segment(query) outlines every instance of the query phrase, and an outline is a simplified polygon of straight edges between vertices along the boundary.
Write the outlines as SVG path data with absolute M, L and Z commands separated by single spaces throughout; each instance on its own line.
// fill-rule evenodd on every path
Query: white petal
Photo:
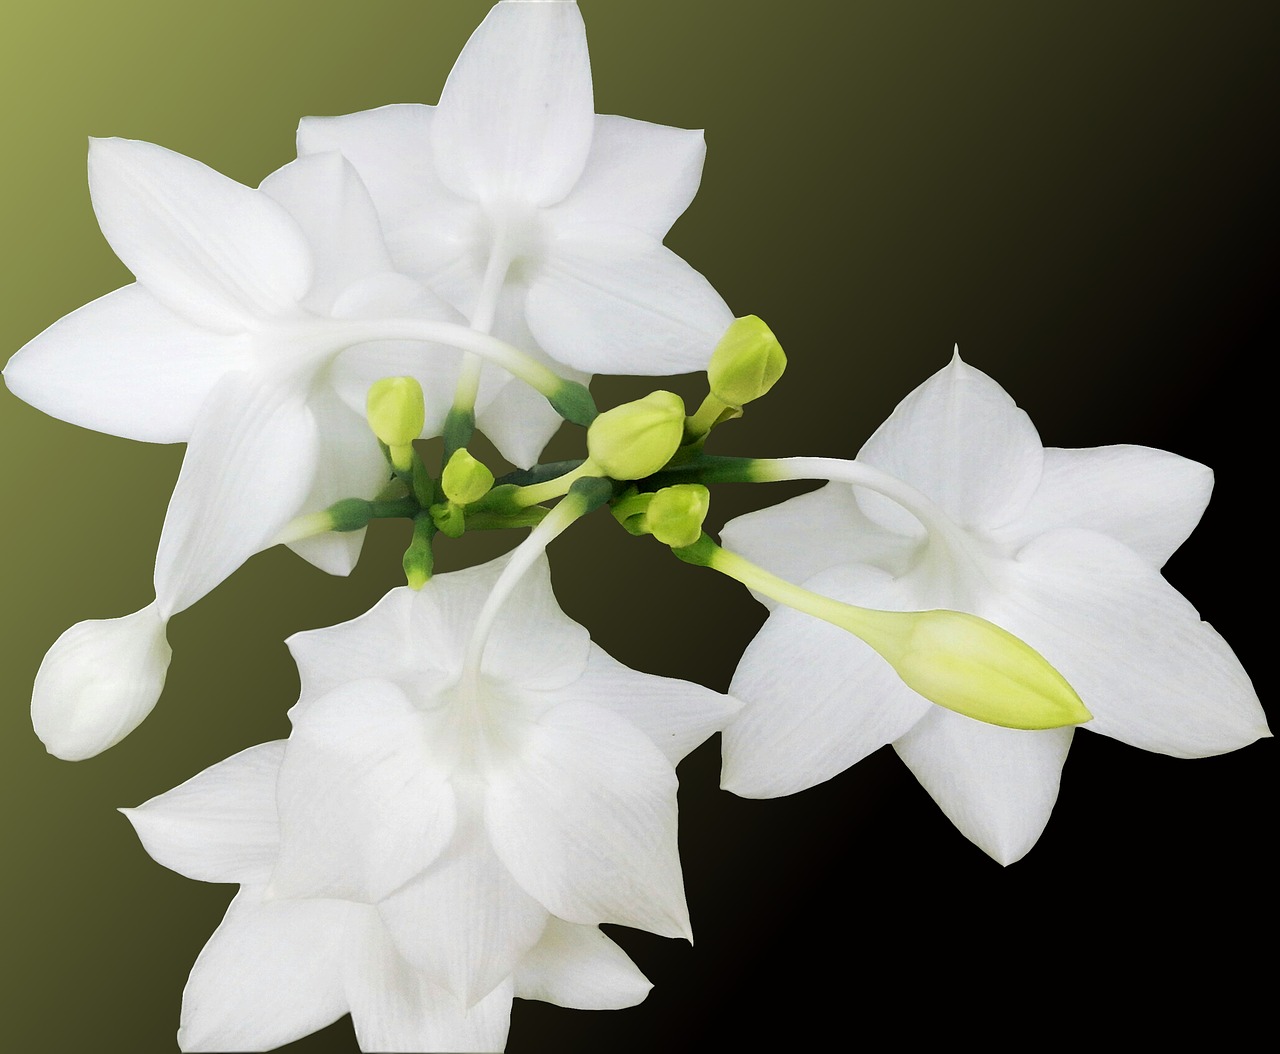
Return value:
M 482 671 L 493 680 L 529 690 L 551 691 L 575 681 L 585 668 L 591 640 L 586 630 L 563 613 L 552 591 L 548 560 L 542 555 L 524 573 L 501 608 L 493 626 L 484 652 Z M 434 578 L 419 594 L 413 611 L 415 667 L 442 668 L 450 677 L 460 672 L 462 657 L 476 619 L 510 557 L 505 556 L 487 563 Z
M 424 425 L 422 435 L 428 438 L 439 435 L 451 406 L 462 354 L 451 347 L 414 341 L 377 341 L 348 347 L 336 357 L 326 373 L 329 382 L 351 410 L 364 419 L 368 391 L 374 382 L 388 376 L 413 376 L 420 382 L 424 397 Z M 347 287 L 331 308 L 334 317 L 364 319 L 392 318 L 429 319 L 452 322 L 462 320 L 456 312 L 416 280 L 400 274 L 385 272 L 367 276 Z
M 1092 449 L 1046 449 L 1042 480 L 1024 513 L 1001 533 L 1001 537 L 1018 546 L 1049 530 L 1061 527 L 1078 527 L 1100 532 L 1125 543 L 1159 569 L 1195 528 L 1207 506 L 1213 485 L 1213 472 L 1204 465 L 1165 451 L 1136 446 L 1111 446 Z
M 515 974 L 516 993 L 520 998 L 542 1000 L 561 1006 L 579 1009 L 619 1009 L 636 1005 L 646 998 L 652 985 L 622 950 L 597 927 L 576 925 L 551 917 L 540 942 L 522 960 Z
M 458 194 L 475 200 L 512 199 L 548 206 L 563 199 L 582 173 L 590 146 L 594 122 L 591 77 L 584 26 L 576 3 L 501 3 L 494 6 L 460 53 L 442 92 L 432 131 L 435 165 L 443 183 Z
M 703 133 L 615 116 L 597 116 L 591 146 L 584 170 L 569 196 L 548 215 L 552 223 L 611 222 L 633 227 L 660 241 L 693 200 L 700 182 L 706 149 Z
M 546 445 L 564 422 L 560 415 L 541 394 L 522 381 L 512 378 L 505 382 L 494 397 L 476 411 L 477 427 L 494 445 L 506 460 L 518 467 L 527 468 L 537 463 Z M 555 371 L 563 377 L 581 382 L 588 377 L 580 372 L 557 366 Z
M 724 730 L 722 787 L 744 797 L 763 798 L 795 793 L 833 777 L 908 731 L 932 706 L 905 685 L 889 665 L 867 645 L 844 630 L 787 607 L 777 607 L 747 648 L 730 685 L 730 693 L 744 703 L 743 712 Z M 803 584 L 810 590 L 839 600 L 882 609 L 915 607 L 914 598 L 882 571 L 856 566 L 832 568 Z
M 27 344 L 10 360 L 3 373 L 11 393 L 54 417 L 101 432 L 149 442 L 180 442 L 190 437 L 201 404 L 223 373 L 246 365 L 247 338 L 209 332 L 172 313 L 136 283 L 113 292 L 65 316 Z
M 431 131 L 435 107 L 418 104 L 394 104 L 371 110 L 335 117 L 306 117 L 300 123 L 296 134 L 299 156 L 338 151 L 351 163 L 360 175 L 387 229 L 400 228 L 440 194 L 451 194 L 438 182 L 431 154 Z
M 373 910 L 336 901 L 260 902 L 260 889 L 246 888 L 234 899 L 224 919 L 198 957 L 184 991 L 178 1046 L 184 1051 L 268 1051 L 320 1029 L 342 1016 L 348 1008 L 342 981 L 350 927 L 360 925 L 360 913 Z
M 526 305 L 528 324 L 538 343 L 556 360 L 587 372 L 621 375 L 659 375 L 705 369 L 715 345 L 733 319 L 727 306 L 703 276 L 653 238 L 632 229 L 603 224 L 566 229 L 550 246 L 530 284 Z
M 858 459 L 892 474 L 922 492 L 961 526 L 992 530 L 1011 522 L 1023 512 L 1039 484 L 1044 453 L 1037 432 L 1028 417 L 991 377 L 962 362 L 957 354 L 949 364 L 906 397 L 861 449 Z M 874 493 L 858 490 L 858 503 L 875 522 L 906 535 L 918 530 L 917 521 L 897 505 Z
M 285 641 L 299 669 L 302 685 L 301 698 L 292 712 L 298 719 L 310 704 L 351 681 L 378 678 L 405 685 L 408 679 L 420 677 L 410 665 L 412 612 L 417 594 L 406 586 L 391 591 L 367 612 L 353 620 L 334 626 L 296 633 Z
M 286 745 L 280 741 L 252 747 L 207 769 L 177 787 L 132 809 L 122 809 L 149 855 L 164 866 L 193 879 L 210 882 L 241 882 L 265 885 L 279 850 L 279 827 L 276 804 L 276 784 Z
M 287 212 L 265 195 L 225 177 L 197 161 L 149 143 L 115 138 L 91 140 L 88 183 L 101 229 L 118 256 L 148 290 L 173 311 L 199 325 L 222 332 L 240 332 L 256 319 L 294 315 L 312 280 L 312 264 L 305 238 Z
M 1030 731 L 1003 728 L 976 721 L 933 706 L 927 716 L 893 745 L 897 752 L 960 832 L 1005 866 L 1019 859 L 1035 844 L 1046 824 L 1058 793 L 1061 772 L 1072 738 L 1072 728 Z
M 868 564 L 899 574 L 906 570 L 917 546 L 915 539 L 884 530 L 864 515 L 850 486 L 833 482 L 821 488 L 759 511 L 740 516 L 726 523 L 721 532 L 721 545 L 791 582 L 800 583 L 833 566 L 854 563 Z M 778 602 L 761 594 L 752 594 L 771 610 Z
M 428 869 L 377 905 L 388 931 L 404 959 L 467 1006 L 476 1003 L 512 974 L 522 956 L 532 948 L 542 933 L 548 917 L 547 910 L 517 884 L 488 841 L 477 807 L 465 820 L 460 820 L 453 841 Z
M 347 967 L 346 989 L 360 1050 L 385 1052 L 464 1051 L 492 1052 L 504 1049 L 509 1026 L 513 984 L 508 979 L 471 1008 L 406 963 L 394 948 L 381 924 L 366 930 L 361 940 L 352 950 Z
M 676 842 L 676 779 L 670 764 L 644 735 L 622 719 L 600 708 L 571 703 L 550 709 L 537 724 L 508 729 L 510 757 L 486 769 L 489 784 L 485 821 L 497 853 L 521 885 L 556 916 L 578 923 L 616 922 L 668 936 L 690 936 Z
M 316 271 L 306 303 L 311 310 L 324 313 L 346 287 L 369 274 L 393 270 L 374 205 L 356 170 L 341 154 L 332 152 L 301 157 L 268 176 L 258 189 L 282 205 L 300 226 L 310 245 Z
M 245 371 L 226 375 L 207 400 L 196 423 L 167 513 L 157 554 L 155 580 L 160 611 L 167 617 L 190 606 L 234 572 L 249 556 L 269 546 L 287 522 L 299 512 L 314 481 L 318 460 L 319 441 L 316 421 L 301 391 L 265 380 Z
M 277 788 L 282 848 L 269 892 L 276 897 L 333 896 L 373 904 L 428 867 L 451 839 L 455 820 L 454 796 L 440 758 L 433 756 L 430 729 L 402 691 L 389 683 L 370 680 L 347 684 L 291 716 L 295 722 Z
M 1234 750 L 1270 733 L 1251 681 L 1227 643 L 1150 565 L 1126 546 L 1093 532 L 1066 529 L 1046 534 L 1021 551 L 1009 570 L 1010 578 L 981 613 L 1039 650 L 1070 682 L 1094 717 L 1085 727 L 1145 749 L 1181 757 L 1202 757 Z
M 692 682 L 642 673 L 626 667 L 593 644 L 585 672 L 579 680 L 556 691 L 557 702 L 579 702 L 603 707 L 620 716 L 645 733 L 664 754 L 673 767 L 686 755 L 727 724 L 741 707 L 736 700 Z
M 303 119 L 298 128 L 298 147 L 300 155 L 339 150 L 355 167 L 364 182 L 380 216 L 388 247 L 398 269 L 425 279 L 459 310 L 473 296 L 485 268 L 487 251 L 487 225 L 480 207 L 447 189 L 436 174 L 431 141 L 435 107 L 418 104 L 397 104 L 339 117 Z
M 494 444 L 506 459 L 518 467 L 528 467 L 537 462 L 543 449 L 564 421 L 544 398 L 528 385 L 494 366 L 486 365 L 482 372 L 480 389 L 476 407 L 477 426 Z M 519 347 L 563 377 L 585 384 L 590 381 L 590 375 L 568 367 L 554 360 L 539 347 L 528 327 L 525 317 L 525 289 L 522 283 L 509 281 L 499 300 L 492 332 L 514 346 Z M 466 307 L 470 310 L 475 296 L 466 294 Z
M 150 714 L 163 689 L 171 654 L 165 633 L 166 624 L 153 604 L 122 618 L 82 621 L 64 632 L 46 654 L 36 674 L 31 704 L 33 729 L 51 754 L 68 761 L 82 760 L 94 756 L 121 741 Z
M 317 471 L 310 493 L 301 505 L 301 513 L 320 511 L 342 498 L 373 499 L 390 477 L 386 462 L 363 416 L 351 412 L 335 392 L 326 387 L 311 394 L 309 405 L 323 422 Z M 346 576 L 354 568 L 360 553 L 365 530 L 345 532 L 329 532 L 289 544 L 293 551 L 329 574 Z

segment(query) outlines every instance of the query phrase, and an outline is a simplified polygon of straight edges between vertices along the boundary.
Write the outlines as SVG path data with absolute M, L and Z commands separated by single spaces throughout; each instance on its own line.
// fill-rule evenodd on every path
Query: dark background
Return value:
M 1028 410 L 1047 445 L 1151 444 L 1211 464 L 1218 484 L 1205 520 L 1165 573 L 1237 649 L 1275 723 L 1273 466 L 1277 24 L 1273 4 L 946 3 L 585 2 L 599 110 L 708 131 L 703 190 L 668 243 L 709 277 L 737 313 L 759 313 L 779 333 L 792 363 L 781 388 L 716 437 L 719 453 L 851 455 L 903 395 L 946 362 L 954 342 Z M 656 985 L 645 1005 L 622 1013 L 584 1013 L 517 1001 L 510 1051 L 703 1050 L 725 1042 L 764 1049 L 823 1042 L 832 1023 L 855 1044 L 881 1033 L 1020 1041 L 1028 1018 L 1081 1040 L 1118 1025 L 1125 1034 L 1230 1040 L 1269 1013 L 1275 954 L 1275 747 L 1268 741 L 1220 758 L 1190 762 L 1150 755 L 1085 732 L 1076 737 L 1053 820 L 1028 858 L 1004 870 L 957 834 L 890 751 L 794 798 L 752 803 L 718 792 L 714 740 L 681 767 L 682 849 L 697 948 L 626 930 L 615 933 Z M 232 892 L 187 881 L 150 862 L 115 807 L 136 804 L 248 745 L 284 735 L 297 678 L 281 640 L 291 632 L 353 618 L 396 582 L 402 527 L 376 531 L 354 576 L 332 581 L 281 549 L 260 556 L 169 628 L 175 654 L 165 698 L 142 729 L 103 757 L 73 766 L 48 757 L 30 731 L 26 699 L 43 650 L 73 621 L 129 613 L 151 600 L 150 563 L 182 448 L 144 446 L 56 422 L 0 393 L 0 493 L 4 493 L 3 758 L 6 1036 L 15 1050 L 171 1051 L 184 977 Z M 83 181 L 86 134 L 153 139 L 252 185 L 291 157 L 296 118 L 404 101 L 431 101 L 486 3 L 229 2 L 210 6 L 131 0 L 108 5 L 51 2 L 7 15 L 0 46 L 2 348 L 14 350 L 60 316 L 130 279 L 98 234 Z M 741 589 L 681 564 L 601 517 L 551 549 L 561 603 L 624 663 L 722 688 L 763 613 Z M 717 489 L 713 523 L 803 488 Z M 444 568 L 476 562 L 512 540 L 488 538 L 441 552 Z M 353 1051 L 347 1020 L 288 1049 Z M 602 406 L 654 385 L 596 381 Z M 555 450 L 573 456 L 579 439 L 564 433 Z

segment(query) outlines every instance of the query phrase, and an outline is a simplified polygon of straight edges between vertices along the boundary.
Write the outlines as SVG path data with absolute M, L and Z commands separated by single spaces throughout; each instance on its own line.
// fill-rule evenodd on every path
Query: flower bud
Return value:
M 370 387 L 367 398 L 367 417 L 369 425 L 379 440 L 391 447 L 402 446 L 411 443 L 421 435 L 425 419 L 424 396 L 419 382 L 413 377 L 402 376 L 379 379 Z
M 81 760 L 94 756 L 121 741 L 151 712 L 161 693 L 172 653 L 165 635 L 165 624 L 154 602 L 136 613 L 120 618 L 79 622 L 64 632 L 47 652 L 36 675 L 31 706 L 33 729 L 51 754 L 68 761 Z
M 620 480 L 644 478 L 662 469 L 676 452 L 683 436 L 685 416 L 684 406 L 680 396 L 662 390 L 653 392 L 641 399 L 615 407 L 599 415 L 588 429 L 587 442 L 590 459 L 609 477 Z
M 664 488 L 654 493 L 645 510 L 643 523 L 648 532 L 665 544 L 674 548 L 680 548 L 693 544 L 701 537 L 703 524 L 709 508 L 709 491 L 705 486 L 698 484 L 679 484 Z
M 441 484 L 446 498 L 457 505 L 467 505 L 482 498 L 493 487 L 494 479 L 492 472 L 465 449 L 458 449 L 452 455 L 442 474 Z
M 786 366 L 786 357 L 778 341 L 767 325 L 755 315 L 734 319 L 714 350 L 707 370 L 710 392 L 727 406 L 740 407 L 766 394 L 783 374 Z
M 1042 729 L 1068 726 L 1091 720 L 1091 715 L 1071 685 L 1040 653 L 1015 636 L 981 617 L 957 611 L 873 612 L 863 609 L 849 628 L 882 655 L 890 663 L 906 685 L 930 701 L 974 719 L 1009 728 Z
M 425 419 L 424 396 L 419 382 L 411 376 L 381 378 L 370 387 L 367 398 L 367 419 L 370 427 L 379 440 L 389 448 L 393 465 L 398 472 L 408 471 L 412 462 L 412 442 L 421 435 Z

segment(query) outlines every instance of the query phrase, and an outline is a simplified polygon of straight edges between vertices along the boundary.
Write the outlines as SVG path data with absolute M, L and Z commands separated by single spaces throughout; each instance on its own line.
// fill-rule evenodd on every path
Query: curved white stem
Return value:
M 545 550 L 549 543 L 587 511 L 587 503 L 572 492 L 550 511 L 523 542 L 514 550 L 477 617 L 465 654 L 461 677 L 463 683 L 476 684 L 479 680 L 484 649 L 499 611 L 525 573 Z
M 967 533 L 930 499 L 914 488 L 888 473 L 861 462 L 821 457 L 789 457 L 755 460 L 755 472 L 761 481 L 807 480 L 818 479 L 844 483 L 868 489 L 893 501 L 917 519 L 930 535 L 949 544 L 951 548 L 964 552 L 971 548 L 971 541 Z
M 424 319 L 326 320 L 307 335 L 316 343 L 329 347 L 349 347 L 357 344 L 385 340 L 408 340 L 441 344 L 453 347 L 500 366 L 549 398 L 570 383 L 533 357 L 513 346 L 490 335 L 460 324 Z

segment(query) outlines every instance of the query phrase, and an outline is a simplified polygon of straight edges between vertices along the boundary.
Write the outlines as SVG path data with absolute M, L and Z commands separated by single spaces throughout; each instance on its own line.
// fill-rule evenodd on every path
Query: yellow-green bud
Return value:
M 494 475 L 484 464 L 477 460 L 464 448 L 455 451 L 443 471 L 441 482 L 446 498 L 457 505 L 466 505 L 478 500 L 492 489 L 494 481 Z
M 644 514 L 644 527 L 658 540 L 674 548 L 684 547 L 692 544 L 700 538 L 703 524 L 709 508 L 709 491 L 705 486 L 698 484 L 678 484 L 660 490 L 653 494 Z
M 766 394 L 783 374 L 786 366 L 786 357 L 778 341 L 767 325 L 758 316 L 751 315 L 736 319 L 728 328 L 714 350 L 707 370 L 710 392 L 727 406 L 740 407 Z
M 396 448 L 410 444 L 422 434 L 425 413 L 423 392 L 419 383 L 414 377 L 401 376 L 380 379 L 370 387 L 367 398 L 367 420 L 376 437 L 389 447 Z
M 662 469 L 675 453 L 680 444 L 684 432 L 685 411 L 682 399 L 673 393 L 661 390 L 653 392 L 641 399 L 615 407 L 599 415 L 588 429 L 587 442 L 590 459 L 606 475 L 616 480 L 641 479 Z
M 1039 729 L 1061 727 L 1091 720 L 1091 715 L 1070 684 L 1039 652 L 997 625 L 971 614 L 943 609 L 914 612 L 864 612 L 850 628 L 886 658 L 909 688 L 939 705 L 978 720 L 1010 728 Z

